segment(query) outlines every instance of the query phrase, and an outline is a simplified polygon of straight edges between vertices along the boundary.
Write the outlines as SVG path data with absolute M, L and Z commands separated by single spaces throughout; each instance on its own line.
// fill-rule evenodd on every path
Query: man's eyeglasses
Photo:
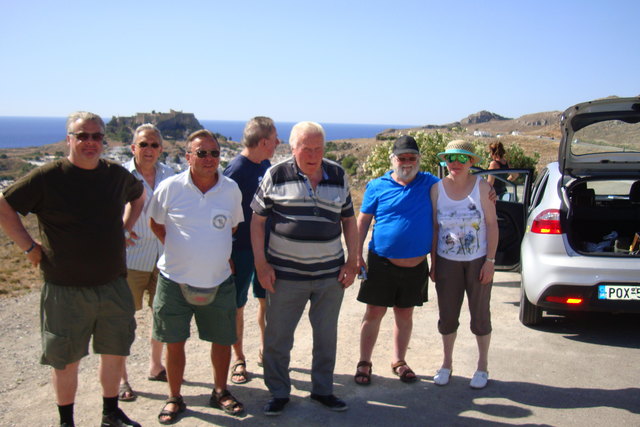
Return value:
M 214 158 L 218 158 L 220 155 L 220 151 L 218 150 L 196 150 L 194 154 L 199 158 L 206 158 L 208 154 L 209 155 Z
M 452 163 L 456 161 L 457 161 L 462 164 L 466 163 L 470 160 L 470 156 L 469 156 L 465 154 L 448 154 L 444 156 L 447 163 Z
M 151 148 L 156 149 L 160 147 L 160 144 L 155 142 L 151 143 L 143 142 L 141 142 L 137 144 L 140 148 L 145 148 L 149 146 L 151 146 Z
M 69 135 L 75 136 L 78 140 L 82 141 L 86 141 L 90 139 L 94 141 L 99 142 L 103 140 L 104 138 L 104 134 L 99 132 L 94 133 L 82 132 L 69 132 Z

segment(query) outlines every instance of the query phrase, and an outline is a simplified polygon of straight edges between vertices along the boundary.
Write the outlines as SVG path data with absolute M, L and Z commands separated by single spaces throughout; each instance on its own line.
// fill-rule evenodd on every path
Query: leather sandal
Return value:
M 185 411 L 187 407 L 181 395 L 176 397 L 172 397 L 166 400 L 165 404 L 162 410 L 158 416 L 158 422 L 165 425 L 174 424 L 177 420 L 179 414 Z M 173 404 L 177 406 L 177 409 L 173 411 L 166 409 L 168 404 Z
M 365 386 L 371 384 L 372 366 L 372 363 L 367 361 L 360 361 L 357 365 L 357 370 L 354 379 L 355 383 L 359 385 Z M 368 368 L 368 372 L 363 372 L 358 368 L 364 367 Z
M 411 383 L 417 381 L 417 377 L 414 372 L 407 364 L 404 360 L 401 360 L 391 365 L 392 372 L 399 377 L 401 381 L 407 383 Z M 406 367 L 401 374 L 399 368 L 404 366 Z
M 231 366 L 231 382 L 235 384 L 243 384 L 248 382 L 249 378 L 248 373 L 246 369 L 246 362 L 243 360 L 238 360 Z
M 121 383 L 119 387 L 118 400 L 124 402 L 128 402 L 136 400 L 137 396 L 132 389 L 129 383 L 127 382 L 123 382 L 125 383 Z
M 219 393 L 214 389 L 210 398 L 209 402 L 211 407 L 221 409 L 227 414 L 234 416 L 240 416 L 244 411 L 244 405 L 240 402 L 226 389 Z

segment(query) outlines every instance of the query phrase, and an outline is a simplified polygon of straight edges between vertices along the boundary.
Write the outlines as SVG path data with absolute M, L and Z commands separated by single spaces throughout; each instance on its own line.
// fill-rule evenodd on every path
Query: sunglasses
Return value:
M 149 146 L 150 146 L 154 149 L 156 149 L 160 147 L 160 144 L 155 142 L 151 143 L 143 142 L 141 142 L 137 144 L 140 148 L 145 148 Z
M 195 150 L 195 155 L 199 158 L 206 158 L 208 154 L 209 155 L 214 158 L 218 158 L 220 155 L 220 151 L 218 150 L 197 150 L 196 152 Z
M 444 156 L 447 163 L 452 163 L 456 161 L 457 161 L 462 164 L 466 163 L 470 160 L 470 156 L 469 156 L 465 154 L 448 154 Z
M 94 133 L 82 132 L 69 132 L 69 135 L 75 136 L 78 140 L 82 141 L 86 141 L 90 139 L 94 141 L 99 142 L 103 140 L 105 135 L 102 133 L 98 132 Z

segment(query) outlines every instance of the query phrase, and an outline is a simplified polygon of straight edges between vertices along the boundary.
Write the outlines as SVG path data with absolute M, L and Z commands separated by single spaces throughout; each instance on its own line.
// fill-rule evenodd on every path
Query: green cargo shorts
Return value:
M 219 285 L 219 289 L 213 302 L 207 305 L 192 305 L 185 300 L 179 285 L 161 274 L 159 276 L 153 306 L 154 323 L 153 328 L 153 338 L 163 343 L 176 343 L 186 341 L 190 336 L 191 319 L 195 316 L 196 323 L 200 339 L 222 345 L 233 345 L 236 341 L 236 289 L 232 275 Z
M 76 362 L 88 354 L 89 342 L 93 336 L 93 353 L 102 354 L 128 356 L 135 337 L 136 322 L 134 317 L 135 309 L 131 292 L 125 277 L 120 277 L 104 285 L 92 287 L 61 286 L 45 282 L 42 290 L 40 311 L 41 319 L 42 349 L 41 364 L 49 365 L 56 369 L 64 369 L 66 365 Z

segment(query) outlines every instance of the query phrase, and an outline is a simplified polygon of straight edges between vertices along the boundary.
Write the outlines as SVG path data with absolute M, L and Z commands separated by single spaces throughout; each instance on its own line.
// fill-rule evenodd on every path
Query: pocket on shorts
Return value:
M 69 363 L 74 362 L 68 359 L 70 359 L 72 351 L 72 342 L 70 338 L 66 336 L 60 336 L 48 331 L 42 331 L 42 352 L 41 363 L 52 366 L 56 369 L 63 369 Z

